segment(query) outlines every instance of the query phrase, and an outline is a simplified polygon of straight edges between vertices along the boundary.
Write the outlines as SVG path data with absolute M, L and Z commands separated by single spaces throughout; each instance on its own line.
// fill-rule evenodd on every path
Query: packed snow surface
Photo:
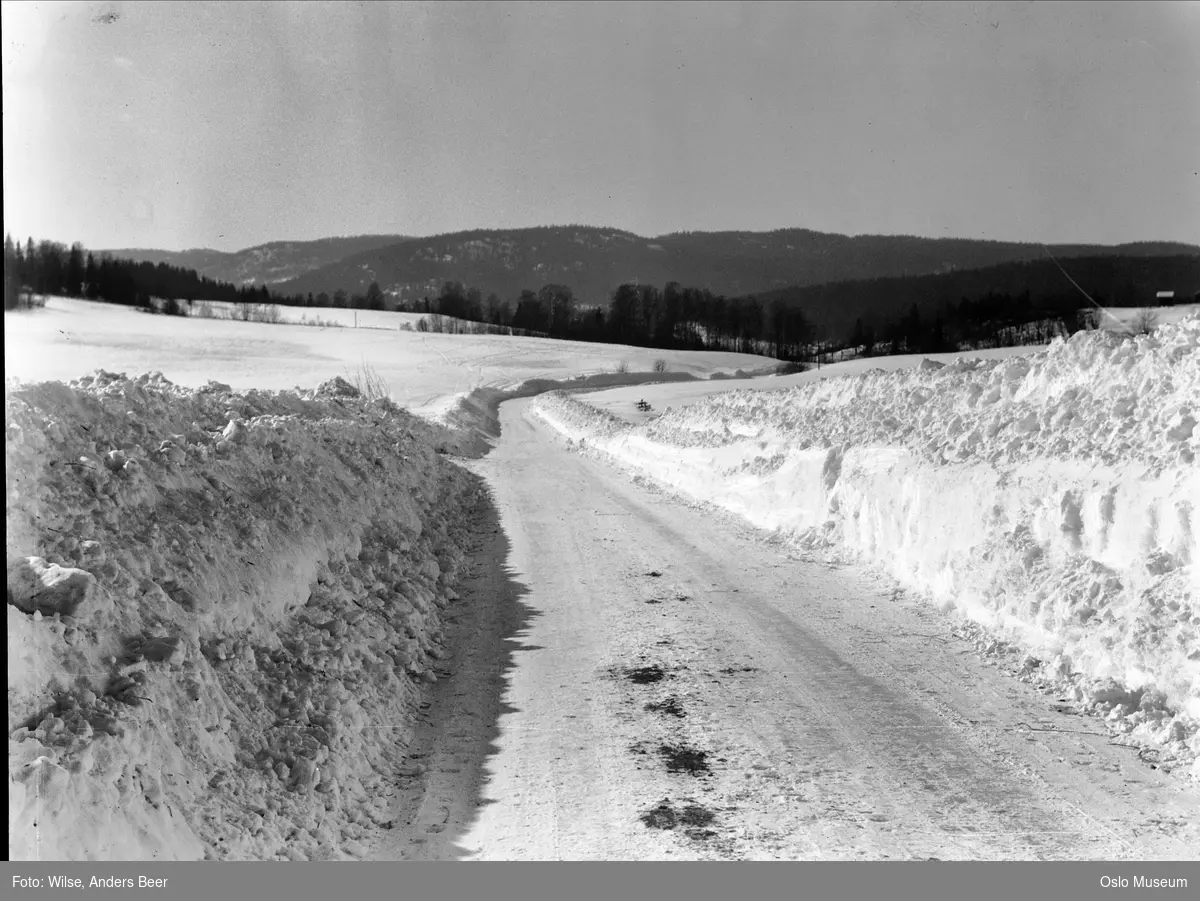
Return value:
M 925 592 L 947 610 L 956 610 L 987 632 L 1026 650 L 1025 667 L 1108 716 L 1115 727 L 1186 762 L 1200 754 L 1200 603 L 1196 600 L 1200 575 L 1200 428 L 1200 317 L 1191 317 L 1141 337 L 1084 331 L 1041 352 L 993 360 L 965 359 L 814 381 L 777 391 L 735 390 L 674 408 L 634 425 L 563 392 L 545 395 L 534 404 L 540 415 L 580 446 L 650 477 L 686 497 L 718 505 L 802 545 L 834 549 L 883 567 L 904 585 Z

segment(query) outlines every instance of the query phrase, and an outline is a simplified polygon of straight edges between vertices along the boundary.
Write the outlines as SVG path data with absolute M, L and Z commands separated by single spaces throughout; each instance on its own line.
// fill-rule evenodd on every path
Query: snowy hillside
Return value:
M 128 379 L 103 373 L 71 384 L 9 385 L 6 407 L 8 606 L 9 854 L 14 859 L 340 858 L 361 854 L 358 838 L 387 818 L 382 780 L 409 766 L 403 755 L 426 683 L 437 679 L 443 610 L 454 601 L 467 525 L 482 494 L 479 481 L 434 453 L 431 426 L 386 402 L 365 402 L 343 381 L 301 394 L 234 393 L 216 382 L 198 390 L 180 388 L 155 375 Z
M 647 476 L 690 499 L 723 507 L 800 545 L 832 549 L 881 566 L 907 587 L 920 590 L 985 632 L 1025 649 L 1025 676 L 1072 696 L 1111 720 L 1114 727 L 1181 764 L 1200 754 L 1200 536 L 1195 519 L 1200 506 L 1200 430 L 1195 429 L 1200 388 L 1200 318 L 1193 317 L 1139 338 L 1101 332 L 1081 333 L 1028 356 L 988 361 L 964 359 L 945 365 L 930 360 L 917 369 L 826 379 L 779 391 L 734 391 L 671 410 L 636 426 L 565 394 L 546 395 L 535 402 L 539 414 L 580 446 Z

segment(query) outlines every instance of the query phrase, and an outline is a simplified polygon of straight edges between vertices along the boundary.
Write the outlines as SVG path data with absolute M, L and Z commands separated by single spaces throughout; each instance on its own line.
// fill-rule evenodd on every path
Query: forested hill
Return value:
M 247 284 L 274 285 L 358 253 L 406 240 L 404 235 L 364 235 L 351 237 L 338 237 L 307 241 L 277 241 L 233 252 L 202 249 L 171 251 L 148 249 L 123 249 L 96 251 L 97 256 L 109 255 L 117 259 L 128 259 L 136 262 L 163 263 L 179 268 L 195 270 L 200 277 L 241 286 Z
M 1137 256 L 1126 253 L 1084 257 L 1047 256 L 1042 250 L 1041 259 L 1008 263 L 973 270 L 933 275 L 848 281 L 811 286 L 793 286 L 782 290 L 756 293 L 755 298 L 765 306 L 776 304 L 802 310 L 806 319 L 833 338 L 845 335 L 858 322 L 881 333 L 890 324 L 909 314 L 914 306 L 928 321 L 963 303 L 993 305 L 1000 315 L 1014 315 L 1035 307 L 1054 315 L 1089 304 L 1080 289 L 1101 306 L 1154 306 L 1158 292 L 1174 292 L 1167 304 L 1191 301 L 1200 289 L 1200 247 L 1170 256 Z
M 924 274 L 979 268 L 1014 261 L 1046 258 L 1042 244 L 891 236 L 848 236 L 796 229 L 761 232 L 690 232 L 647 238 L 621 230 L 578 226 L 472 231 L 404 241 L 357 253 L 276 286 L 284 294 L 331 293 L 339 289 L 361 294 L 374 281 L 395 301 L 408 302 L 436 294 L 445 281 L 457 281 L 503 297 L 516 297 L 521 290 L 549 284 L 566 285 L 585 304 L 607 305 L 616 287 L 623 283 L 664 284 L 673 281 L 704 288 L 718 294 L 735 295 L 855 279 Z M 1200 251 L 1190 244 L 1144 243 L 1115 247 L 1099 245 L 1053 245 L 1051 249 L 1058 258 L 1118 253 L 1144 257 Z

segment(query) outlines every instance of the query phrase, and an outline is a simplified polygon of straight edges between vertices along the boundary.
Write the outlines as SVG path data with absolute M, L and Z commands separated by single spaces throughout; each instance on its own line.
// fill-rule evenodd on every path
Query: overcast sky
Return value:
M 3 3 L 4 226 L 16 236 L 83 242 L 87 247 L 240 248 L 272 240 L 372 233 L 432 234 L 467 229 L 577 223 L 618 227 L 646 235 L 682 230 L 809 228 L 824 231 L 1069 242 L 1200 239 L 1200 3 L 503 3 Z

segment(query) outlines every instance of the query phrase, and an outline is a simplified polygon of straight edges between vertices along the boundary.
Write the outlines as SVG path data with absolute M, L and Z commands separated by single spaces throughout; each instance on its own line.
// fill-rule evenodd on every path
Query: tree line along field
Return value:
M 435 296 L 399 301 L 373 281 L 361 295 L 344 291 L 286 295 L 265 285 L 232 285 L 168 263 L 119 259 L 50 241 L 15 243 L 5 239 L 5 308 L 13 309 L 42 294 L 82 297 L 178 315 L 193 313 L 198 299 L 232 305 L 234 318 L 281 321 L 274 307 L 416 313 L 413 328 L 424 331 L 486 332 L 660 348 L 759 354 L 790 361 L 828 360 L 829 356 L 934 353 L 1048 342 L 1053 337 L 1100 326 L 1104 307 L 1143 307 L 1164 296 L 1163 304 L 1193 302 L 1200 291 L 1200 254 L 1095 256 L 1025 261 L 958 272 L 835 282 L 733 297 L 676 281 L 658 285 L 619 283 L 606 305 L 584 304 L 567 284 L 547 284 L 511 298 L 454 280 L 444 281 Z

